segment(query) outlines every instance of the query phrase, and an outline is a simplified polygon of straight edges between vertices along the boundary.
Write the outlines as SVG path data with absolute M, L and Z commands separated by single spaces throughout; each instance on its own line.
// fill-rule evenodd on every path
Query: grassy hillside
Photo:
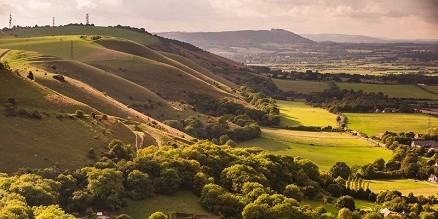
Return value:
M 308 132 L 277 129 L 264 128 L 260 138 L 239 144 L 242 147 L 257 147 L 280 154 L 286 154 L 294 156 L 298 156 L 309 159 L 318 165 L 321 170 L 328 171 L 332 165 L 339 161 L 345 162 L 350 166 L 354 164 L 361 165 L 373 162 L 378 158 L 382 158 L 386 160 L 390 159 L 392 152 L 388 150 L 376 146 L 366 141 L 345 133 Z
M 388 131 L 397 132 L 406 132 L 425 133 L 428 127 L 430 118 L 430 126 L 433 127 L 438 126 L 438 118 L 422 114 L 413 114 L 391 113 L 380 114 L 374 113 L 345 113 L 348 119 L 348 123 L 347 125 L 349 129 L 361 131 L 370 136 L 375 136 L 382 132 Z
M 293 91 L 297 93 L 310 94 L 308 93 L 317 92 L 321 92 L 329 88 L 329 85 L 325 82 L 302 81 L 288 80 L 277 79 L 273 79 L 274 82 L 281 90 L 286 91 Z
M 315 126 L 324 127 L 329 126 L 336 127 L 336 115 L 331 113 L 324 109 L 320 108 L 313 107 L 302 102 L 290 101 L 285 101 L 277 100 L 277 103 L 280 110 L 281 121 L 280 124 L 282 126 L 300 126 L 298 125 L 307 126 Z
M 21 167 L 43 168 L 56 164 L 64 168 L 76 168 L 95 161 L 87 157 L 87 153 L 90 148 L 94 148 L 98 156 L 105 150 L 108 143 L 116 137 L 132 144 L 136 139 L 131 131 L 116 120 L 100 121 L 87 118 L 81 119 L 73 117 L 69 118 L 59 118 L 59 116 L 65 117 L 77 110 L 82 110 L 87 113 L 97 111 L 86 105 L 66 97 L 8 71 L 0 70 L 0 82 L 2 86 L 0 93 L 0 99 L 4 103 L 9 98 L 14 98 L 16 102 L 16 116 L 6 116 L 5 106 L 1 104 L 0 125 L 0 148 L 3 157 L 0 161 L 0 172 L 12 172 Z M 42 119 L 34 119 L 23 115 L 37 110 Z
M 12 37 L 32 37 L 68 35 L 94 35 L 111 36 L 115 37 L 128 39 L 134 41 L 143 45 L 150 45 L 158 42 L 160 40 L 151 34 L 139 33 L 133 31 L 120 28 L 112 27 L 83 26 L 66 26 L 62 27 L 56 27 L 54 28 L 50 27 L 46 27 L 27 29 L 8 30 L 3 33 Z
M 354 83 L 337 83 L 340 89 L 356 90 L 362 90 L 365 92 L 382 92 L 390 97 L 399 98 L 411 98 L 432 99 L 438 99 L 438 95 L 431 93 L 421 89 L 414 85 L 388 85 L 376 84 Z

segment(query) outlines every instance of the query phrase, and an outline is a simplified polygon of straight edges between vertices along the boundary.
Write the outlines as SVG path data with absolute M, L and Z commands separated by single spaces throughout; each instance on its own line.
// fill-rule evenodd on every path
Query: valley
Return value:
M 433 115 L 420 114 L 419 109 L 435 108 L 438 100 L 434 66 L 429 63 L 413 64 L 402 71 L 369 71 L 370 66 L 378 62 L 392 62 L 393 53 L 417 55 L 417 50 L 432 51 L 432 59 L 436 52 L 436 45 L 423 44 L 401 49 L 402 45 L 385 45 L 387 57 L 378 45 L 370 44 L 316 42 L 284 30 L 227 32 L 198 34 L 195 38 L 168 39 L 181 33 L 151 34 L 144 29 L 118 25 L 108 27 L 77 24 L 55 27 L 33 27 L 4 29 L 0 38 L 1 63 L 0 68 L 0 149 L 3 157 L 0 164 L 0 195 L 0 215 L 22 214 L 24 218 L 37 218 L 38 206 L 48 211 L 53 208 L 66 218 L 92 217 L 98 212 L 121 218 L 151 218 L 155 214 L 210 215 L 225 218 L 333 218 L 344 210 L 364 217 L 380 207 L 391 205 L 394 200 L 405 200 L 411 191 L 428 205 L 436 206 L 437 184 L 425 182 L 432 175 L 437 174 L 438 153 L 433 145 L 427 147 L 411 147 L 412 142 L 422 140 L 438 141 L 438 119 Z M 403 208 L 414 218 L 429 210 L 410 211 L 413 203 L 405 202 Z M 353 68 L 330 67 L 335 56 Z M 369 56 L 378 57 L 360 66 L 368 65 L 367 70 L 359 69 L 357 61 Z M 220 51 L 235 53 L 230 59 L 209 52 Z M 342 199 L 352 199 L 355 206 L 350 209 L 342 203 Z M 308 60 L 317 60 L 328 65 L 314 65 Z M 211 45 L 211 38 L 217 39 L 220 45 Z M 283 63 L 283 58 L 296 63 Z

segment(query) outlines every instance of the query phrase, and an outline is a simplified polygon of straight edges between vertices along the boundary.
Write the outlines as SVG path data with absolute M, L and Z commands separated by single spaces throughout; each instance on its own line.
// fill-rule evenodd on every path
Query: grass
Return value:
M 134 218 L 146 218 L 153 213 L 159 211 L 166 213 L 173 212 L 185 213 L 207 215 L 211 215 L 211 213 L 201 206 L 199 201 L 199 197 L 195 196 L 192 192 L 188 191 L 179 191 L 174 194 L 170 196 L 160 195 L 156 195 L 155 197 L 149 198 L 145 200 L 139 201 L 130 200 L 126 208 L 122 209 L 118 214 L 127 214 Z
M 312 161 L 319 166 L 322 171 L 327 171 L 338 161 L 346 162 L 350 166 L 355 164 L 360 165 L 370 163 L 379 158 L 387 160 L 391 159 L 392 151 L 375 146 L 371 143 L 346 133 L 311 132 L 297 131 L 279 129 L 263 128 L 261 138 L 240 143 L 239 146 L 244 147 L 259 147 L 277 154 L 284 154 L 303 157 Z
M 382 132 L 388 131 L 397 132 L 406 132 L 425 133 L 428 127 L 430 118 L 431 126 L 432 127 L 438 126 L 438 118 L 422 114 L 414 114 L 392 113 L 345 113 L 348 119 L 348 128 L 354 130 L 359 130 L 364 133 L 370 136 L 375 136 Z
M 291 80 L 273 79 L 274 82 L 281 90 L 286 91 L 293 91 L 299 93 L 308 94 L 314 92 L 321 92 L 330 87 L 327 83 L 323 82 L 305 81 Z
M 336 83 L 342 89 L 362 90 L 365 92 L 381 92 L 390 97 L 399 98 L 405 98 L 426 99 L 438 99 L 438 95 L 425 91 L 421 89 L 414 85 L 391 85 L 377 84 L 355 83 Z
M 59 120 L 55 118 L 57 115 L 71 113 L 78 109 L 88 113 L 95 110 L 79 102 L 64 96 L 60 95 L 55 92 L 27 79 L 22 78 L 10 72 L 4 70 L 0 72 L 0 84 L 2 84 L 2 89 L 0 89 L 0 100 L 4 101 L 8 98 L 15 98 L 17 108 L 32 112 L 37 110 L 48 114 L 41 119 L 32 119 L 16 116 L 5 116 L 3 104 L 0 108 L 0 151 L 2 151 L 2 158 L 0 161 L 0 172 L 6 172 L 11 173 L 15 171 L 19 168 L 29 167 L 30 168 L 40 168 L 49 167 L 57 164 L 63 168 L 76 168 L 81 167 L 93 162 L 87 156 L 87 152 L 93 146 L 98 154 L 105 150 L 107 145 L 112 139 L 117 138 L 132 143 L 134 139 L 131 131 L 117 123 L 108 122 L 104 123 L 98 123 L 89 119 L 80 120 L 78 119 L 69 119 Z
M 338 215 L 338 210 L 334 203 L 329 203 L 318 200 L 303 200 L 301 203 L 301 205 L 309 205 L 313 208 L 316 208 L 321 206 L 325 208 L 329 213 L 331 213 L 336 216 Z M 355 199 L 355 204 L 357 209 L 364 210 L 371 210 L 371 207 L 375 204 L 369 201 Z
M 15 35 L 18 37 L 34 37 L 64 35 L 94 35 L 109 36 L 128 39 L 134 41 L 143 45 L 151 45 L 159 42 L 159 39 L 153 35 L 140 33 L 124 29 L 112 27 L 83 26 L 66 26 L 62 27 L 54 27 L 56 28 L 49 27 L 45 27 L 28 29 L 24 29 L 10 30 L 4 31 L 5 34 L 13 36 Z
M 432 183 L 425 181 L 415 181 L 411 179 L 398 179 L 396 180 L 366 180 L 370 183 L 369 186 L 371 191 L 377 192 L 389 190 L 396 190 L 400 191 L 403 195 L 407 196 L 411 192 L 416 196 L 420 195 L 429 196 L 434 195 L 438 195 L 438 183 Z
M 297 126 L 301 125 L 306 126 L 318 126 L 322 127 L 331 126 L 333 127 L 336 126 L 336 115 L 331 113 L 324 109 L 320 108 L 313 107 L 302 102 L 285 101 L 277 100 L 277 103 L 280 109 L 281 122 L 280 123 L 281 126 Z

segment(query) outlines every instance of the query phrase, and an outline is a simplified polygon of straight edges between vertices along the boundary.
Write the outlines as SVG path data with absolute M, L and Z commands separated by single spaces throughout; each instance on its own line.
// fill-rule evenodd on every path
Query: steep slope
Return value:
M 79 118 L 69 115 L 77 110 L 81 110 L 87 113 L 95 112 L 100 115 L 98 111 L 82 103 L 69 98 L 40 85 L 15 73 L 2 69 L 0 73 L 0 83 L 2 87 L 0 91 L 0 99 L 4 103 L 8 99 L 9 104 L 0 106 L 0 149 L 2 156 L 0 167 L 0 172 L 13 172 L 22 167 L 39 168 L 49 167 L 55 165 L 65 168 L 76 168 L 94 162 L 88 151 L 92 148 L 97 158 L 106 149 L 107 145 L 112 139 L 117 138 L 129 143 L 135 143 L 135 136 L 129 129 L 118 121 L 113 119 L 105 120 L 93 119 L 89 117 Z

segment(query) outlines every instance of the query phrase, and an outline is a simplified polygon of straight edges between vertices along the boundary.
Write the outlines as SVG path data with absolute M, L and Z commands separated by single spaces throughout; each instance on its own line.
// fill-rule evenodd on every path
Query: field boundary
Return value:
M 415 86 L 419 88 L 420 89 L 424 90 L 426 92 L 433 94 L 438 95 L 438 93 L 435 92 L 427 89 L 417 84 Z

